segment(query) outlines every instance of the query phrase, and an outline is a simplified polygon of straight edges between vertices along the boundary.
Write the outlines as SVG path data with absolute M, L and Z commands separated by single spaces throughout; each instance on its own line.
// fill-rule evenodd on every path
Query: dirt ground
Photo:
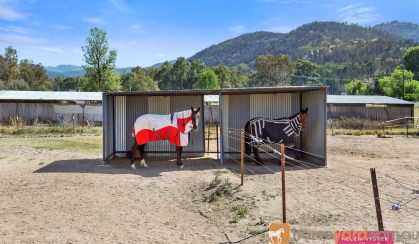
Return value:
M 221 168 L 214 159 L 185 159 L 185 169 L 178 170 L 173 160 L 147 161 L 150 167 L 145 169 L 129 170 L 127 160 L 119 160 L 110 165 L 101 166 L 100 155 L 92 155 L 56 150 L 37 149 L 24 146 L 8 146 L 3 142 L 0 151 L 0 243 L 229 243 L 245 239 L 240 243 L 267 243 L 267 233 L 254 235 L 265 230 L 268 223 L 281 220 L 280 169 L 276 164 L 268 163 L 267 168 L 248 163 L 246 167 L 253 172 L 246 175 L 244 186 L 240 187 L 239 168 L 236 162 L 228 162 Z M 308 165 L 287 166 L 286 179 L 287 205 L 287 219 L 294 233 L 306 234 L 293 239 L 293 243 L 335 243 L 324 231 L 377 229 L 377 224 L 369 168 L 376 167 L 385 229 L 395 231 L 419 231 L 419 198 L 405 204 L 399 212 L 391 210 L 391 202 L 406 202 L 414 197 L 410 191 L 385 174 L 395 178 L 408 188 L 419 185 L 419 139 L 402 137 L 380 138 L 373 136 L 328 136 L 328 168 L 312 168 Z M 211 193 L 207 188 L 214 176 L 216 171 L 222 179 L 229 179 L 234 188 L 233 193 L 212 203 L 202 200 Z M 235 214 L 232 210 L 237 205 L 248 211 L 241 220 L 234 222 Z M 403 243 L 419 243 L 419 240 L 404 239 Z

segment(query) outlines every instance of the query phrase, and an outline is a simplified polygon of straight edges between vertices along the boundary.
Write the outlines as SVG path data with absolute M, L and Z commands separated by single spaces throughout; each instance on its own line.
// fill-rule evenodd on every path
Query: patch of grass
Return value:
M 14 147 L 24 146 L 31 147 L 36 149 L 59 150 L 75 152 L 89 154 L 94 154 L 99 155 L 102 150 L 102 136 L 80 136 L 76 136 L 66 137 L 13 137 L 1 138 L 0 142 L 0 146 L 16 146 Z
M 267 224 L 267 222 L 268 218 L 264 216 L 259 216 L 258 219 L 258 223 L 257 221 L 256 225 L 263 225 Z
M 209 190 L 214 189 L 208 196 L 204 196 L 204 201 L 206 202 L 213 203 L 217 201 L 222 197 L 227 197 L 232 195 L 234 190 L 231 182 L 227 178 L 223 180 L 218 177 L 220 176 L 215 176 L 213 180 L 211 182 L 209 188 Z M 217 184 L 215 187 L 211 188 L 211 184 Z
M 292 225 L 296 224 L 300 224 L 299 223 L 298 221 L 294 219 L 290 219 L 289 221 L 288 219 L 288 223 Z
M 267 231 L 266 229 L 254 228 L 249 228 L 248 230 L 248 234 L 252 236 L 254 236 L 262 233 Z
M 0 126 L 0 135 L 11 135 L 15 136 L 30 135 L 36 135 L 38 136 L 52 134 L 62 134 L 67 135 L 82 134 L 97 135 L 101 135 L 102 131 L 102 127 L 76 127 L 73 134 L 73 127 L 63 127 L 54 125 L 46 126 L 48 125 L 30 126 L 25 125 L 18 128 L 11 126 Z
M 246 207 L 238 206 L 234 206 L 231 210 L 231 211 L 233 214 L 232 221 L 233 223 L 237 223 L 238 221 L 247 217 L 248 215 L 248 209 Z
M 208 188 L 206 189 L 209 190 L 214 189 L 216 187 L 222 182 L 222 180 L 219 175 L 216 174 L 212 180 L 211 181 Z
M 262 189 L 262 194 L 265 199 L 265 200 L 274 199 L 280 194 L 278 193 L 276 194 L 267 192 L 265 189 L 263 191 Z

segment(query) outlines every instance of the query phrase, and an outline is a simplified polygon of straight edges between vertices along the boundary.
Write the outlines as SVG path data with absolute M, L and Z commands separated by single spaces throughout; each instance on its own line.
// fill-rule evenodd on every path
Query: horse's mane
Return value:
M 297 112 L 297 113 L 288 117 L 285 117 L 275 118 L 272 120 L 282 120 L 286 119 L 290 120 L 295 118 L 296 117 L 300 115 L 300 112 Z

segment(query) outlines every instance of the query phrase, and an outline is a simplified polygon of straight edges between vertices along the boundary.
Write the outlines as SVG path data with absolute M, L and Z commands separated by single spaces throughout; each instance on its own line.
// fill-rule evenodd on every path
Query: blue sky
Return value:
M 244 33 L 262 30 L 278 32 L 287 32 L 302 24 L 314 21 L 336 21 L 369 25 L 395 20 L 419 23 L 419 1 L 415 0 L 394 1 L 388 0 L 353 1 L 345 0 L 324 1 L 318 0 L 171 0 L 150 0 L 146 1 L 112 0 L 0 0 L 0 46 L 1 52 L 10 44 L 18 50 L 19 59 L 26 58 L 45 65 L 72 64 L 83 65 L 83 56 L 81 49 L 89 32 L 90 28 L 97 27 L 106 31 L 111 48 L 118 51 L 117 67 L 137 66 L 147 66 L 181 56 L 188 57 L 204 48 Z

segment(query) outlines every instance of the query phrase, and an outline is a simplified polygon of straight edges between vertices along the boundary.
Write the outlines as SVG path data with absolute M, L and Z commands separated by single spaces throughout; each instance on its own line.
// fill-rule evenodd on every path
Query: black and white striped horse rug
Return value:
M 254 118 L 248 121 L 245 126 L 245 152 L 248 156 L 253 151 L 256 160 L 260 163 L 262 163 L 259 156 L 258 151 L 258 147 L 263 143 L 281 143 L 288 144 L 292 143 L 295 136 L 299 136 L 302 129 L 307 122 L 308 118 L 307 114 L 308 108 L 302 109 L 297 113 L 289 117 L 274 119 L 260 117 Z

